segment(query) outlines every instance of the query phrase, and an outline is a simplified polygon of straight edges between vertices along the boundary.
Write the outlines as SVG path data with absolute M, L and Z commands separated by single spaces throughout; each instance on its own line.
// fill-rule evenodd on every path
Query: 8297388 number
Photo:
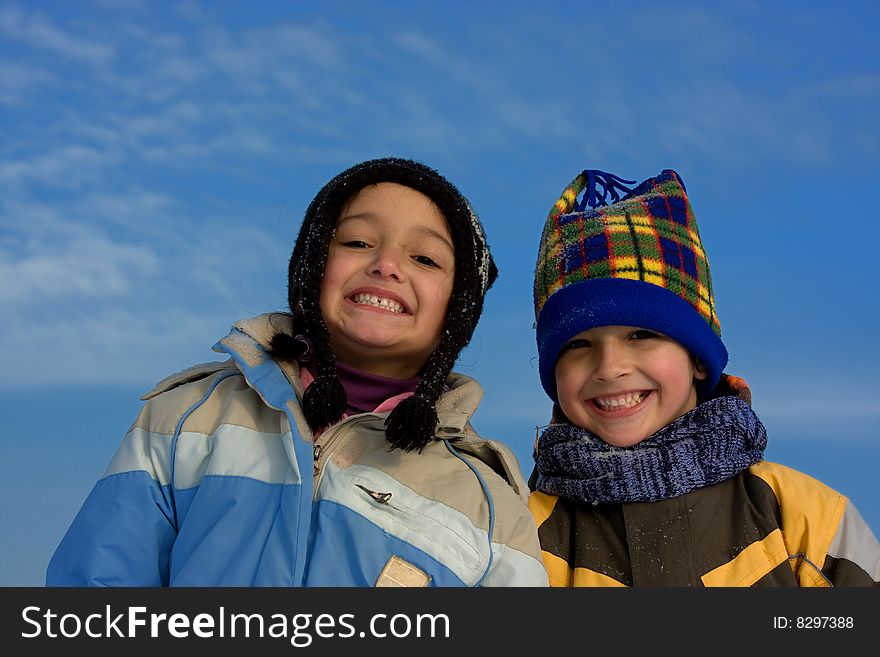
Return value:
M 854 622 L 853 617 L 817 616 L 810 616 L 806 617 L 797 617 L 795 620 L 795 627 L 799 629 L 821 629 L 825 628 L 834 629 L 844 628 L 846 629 L 853 628 Z

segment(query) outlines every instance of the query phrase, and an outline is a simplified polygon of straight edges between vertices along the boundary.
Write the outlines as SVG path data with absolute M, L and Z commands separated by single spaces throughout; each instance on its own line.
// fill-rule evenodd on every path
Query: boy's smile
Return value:
M 330 245 L 321 290 L 320 304 L 323 318 L 330 333 L 331 345 L 339 361 L 353 367 L 392 378 L 408 378 L 417 374 L 439 341 L 454 280 L 455 259 L 451 236 L 442 213 L 428 197 L 413 189 L 394 183 L 381 183 L 365 187 L 351 199 L 343 209 Z
M 555 369 L 558 397 L 561 408 L 570 421 L 617 447 L 629 447 L 640 442 L 696 406 L 696 389 L 693 380 L 705 378 L 705 372 L 677 341 L 658 333 L 633 327 L 607 326 L 583 331 L 567 342 L 560 354 Z
M 592 401 L 597 407 L 598 411 L 604 412 L 618 417 L 628 415 L 625 411 L 633 411 L 641 405 L 653 392 L 642 390 L 640 391 L 630 391 L 613 395 L 607 395 L 594 398 Z

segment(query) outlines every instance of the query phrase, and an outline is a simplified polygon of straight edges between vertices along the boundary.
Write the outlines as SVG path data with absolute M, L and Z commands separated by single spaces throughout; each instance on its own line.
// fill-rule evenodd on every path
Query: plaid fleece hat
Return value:
M 336 175 L 317 194 L 307 209 L 289 262 L 288 302 L 294 318 L 294 332 L 305 336 L 313 349 L 316 369 L 315 379 L 305 392 L 302 409 L 312 429 L 324 428 L 341 419 L 347 406 L 346 395 L 336 373 L 336 360 L 320 307 L 320 292 L 332 234 L 345 203 L 366 186 L 383 182 L 397 183 L 421 192 L 433 201 L 442 213 L 450 230 L 455 254 L 455 270 L 452 290 L 439 343 L 422 369 L 420 382 L 413 395 L 397 405 L 386 422 L 386 435 L 392 446 L 407 450 L 423 448 L 434 437 L 437 421 L 435 404 L 460 352 L 469 342 L 482 312 L 484 296 L 497 277 L 497 269 L 488 247 L 482 226 L 470 204 L 457 188 L 435 170 L 417 161 L 398 158 L 382 158 L 359 163 Z M 292 353 L 282 344 L 287 338 L 282 336 L 271 345 L 280 352 Z
M 675 171 L 667 169 L 631 189 L 621 183 L 635 183 L 601 171 L 585 170 L 568 185 L 549 213 L 541 236 L 535 273 L 534 292 L 539 369 L 542 386 L 554 403 L 558 403 L 555 379 L 555 364 L 562 346 L 575 335 L 590 328 L 613 325 L 633 326 L 657 331 L 676 340 L 705 365 L 708 375 L 704 381 L 697 381 L 699 391 L 705 395 L 715 387 L 729 358 L 721 336 L 712 289 L 709 266 L 683 182 Z

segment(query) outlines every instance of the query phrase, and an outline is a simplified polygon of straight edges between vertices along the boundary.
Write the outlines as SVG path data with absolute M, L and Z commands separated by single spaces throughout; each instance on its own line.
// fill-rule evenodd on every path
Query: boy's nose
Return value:
M 599 344 L 596 349 L 596 366 L 594 372 L 594 377 L 596 380 L 609 381 L 620 377 L 627 374 L 631 371 L 631 362 L 625 347 L 609 344 Z

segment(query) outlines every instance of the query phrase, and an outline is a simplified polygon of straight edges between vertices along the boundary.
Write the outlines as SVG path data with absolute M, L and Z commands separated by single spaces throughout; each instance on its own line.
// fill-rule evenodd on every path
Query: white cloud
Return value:
M 136 155 L 155 163 L 198 159 L 236 149 L 267 156 L 281 147 L 295 152 L 303 142 L 323 139 L 331 148 L 343 148 L 353 135 L 377 145 L 404 143 L 443 152 L 496 148 L 521 138 L 558 142 L 566 139 L 570 149 L 587 150 L 599 157 L 631 149 L 631 143 L 653 140 L 669 151 L 745 161 L 748 157 L 775 157 L 795 162 L 826 162 L 840 151 L 839 141 L 877 152 L 858 125 L 871 125 L 866 116 L 846 130 L 830 121 L 822 105 L 847 103 L 848 93 L 862 100 L 877 101 L 877 78 L 866 72 L 828 79 L 811 89 L 800 81 L 781 80 L 768 92 L 718 72 L 736 67 L 755 68 L 767 62 L 758 55 L 768 48 L 737 20 L 755 9 L 745 6 L 723 12 L 684 7 L 674 14 L 643 9 L 628 17 L 625 41 L 599 24 L 561 33 L 551 11 L 513 14 L 500 18 L 496 30 L 469 44 L 475 25 L 468 32 L 431 32 L 410 23 L 372 39 L 314 17 L 287 17 L 270 26 L 236 30 L 209 12 L 158 28 L 108 15 L 117 21 L 115 30 L 105 31 L 110 44 L 84 57 L 111 65 L 85 72 L 99 85 L 96 105 L 70 127 L 71 134 L 97 136 L 95 117 Z M 8 8 L 2 15 L 6 30 L 49 35 L 54 48 L 92 43 L 81 24 L 63 27 L 38 14 Z M 20 167 L 40 169 L 37 153 L 6 165 L 6 178 L 17 176 Z M 662 52 L 668 71 L 645 66 Z M 534 36 L 524 43 L 522 30 Z
M 3 61 L 0 65 L 0 104 L 11 106 L 20 106 L 25 104 L 30 96 L 37 90 L 53 82 L 56 77 L 51 73 L 42 69 L 20 63 L 13 65 Z
M 73 188 L 98 181 L 102 171 L 119 159 L 113 153 L 75 144 L 70 144 L 51 148 L 47 151 L 0 162 L 0 186 L 11 188 L 17 187 L 22 184 L 36 182 L 53 187 Z
M 204 218 L 167 196 L 149 192 L 113 193 L 106 191 L 74 198 L 62 209 L 46 203 L 7 200 L 0 208 L 0 326 L 0 360 L 6 365 L 0 375 L 0 387 L 103 383 L 140 383 L 160 377 L 162 369 L 182 369 L 188 358 L 211 359 L 209 348 L 237 318 L 285 308 L 286 266 L 292 244 L 248 223 L 247 217 L 232 217 L 221 209 Z
M 84 301 L 92 298 L 117 297 L 131 292 L 129 279 L 141 269 L 151 271 L 158 269 L 159 263 L 155 255 L 146 249 L 113 243 L 104 238 L 97 236 L 93 239 L 66 244 L 63 248 L 56 246 L 45 252 L 7 258 L 9 254 L 2 254 L 0 265 L 0 303 L 20 304 L 25 303 L 50 303 L 60 298 L 74 297 Z
M 131 281 L 138 276 L 151 274 L 158 271 L 160 260 L 151 249 L 143 245 L 126 243 L 110 236 L 105 228 L 82 220 L 75 210 L 67 213 L 59 209 L 13 202 L 3 205 L 4 238 L 0 244 L 0 301 L 9 311 L 18 312 L 25 307 L 55 303 L 60 299 L 86 301 L 124 295 L 131 291 Z
M 1 163 L 0 304 L 22 319 L 14 325 L 22 331 L 43 317 L 32 309 L 51 304 L 73 323 L 77 302 L 94 310 L 107 335 L 128 335 L 132 324 L 151 327 L 140 340 L 145 344 L 156 328 L 139 314 L 139 303 L 181 319 L 187 312 L 222 315 L 276 309 L 284 296 L 284 272 L 292 235 L 280 239 L 262 227 L 246 225 L 247 189 L 269 179 L 273 193 L 302 185 L 289 173 L 297 167 L 326 167 L 328 173 L 364 154 L 397 152 L 439 155 L 464 167 L 471 157 L 521 156 L 520 142 L 533 142 L 550 166 L 555 158 L 600 160 L 639 156 L 640 148 L 702 159 L 775 157 L 783 161 L 833 161 L 848 143 L 875 155 L 878 143 L 871 118 L 836 126 L 828 107 L 877 105 L 880 77 L 870 73 L 830 74 L 805 81 L 781 80 L 769 95 L 762 87 L 716 72 L 740 62 L 757 67 L 756 44 L 746 29 L 708 12 L 638 13 L 627 26 L 628 39 L 595 23 L 563 34 L 550 11 L 500 17 L 478 41 L 479 24 L 458 31 L 409 21 L 367 34 L 302 11 L 254 29 L 223 22 L 220 11 L 192 6 L 172 21 L 140 21 L 141 14 L 118 6 L 93 19 L 59 20 L 29 9 L 0 9 L 0 32 L 18 45 L 0 69 L 11 74 L 0 95 L 14 113 L 0 143 L 7 155 Z M 536 373 L 510 371 L 502 389 L 525 418 L 544 411 L 543 402 L 531 407 L 513 382 Z M 646 56 L 655 64 L 660 52 L 670 69 L 643 67 Z M 6 344 L 31 344 L 24 332 Z M 219 198 L 213 203 L 213 188 L 228 185 Z M 123 344 L 119 337 L 92 344 Z
M 168 374 L 199 362 L 223 359 L 221 355 L 212 353 L 210 348 L 215 340 L 223 336 L 231 323 L 214 316 L 190 312 L 185 308 L 172 306 L 160 308 L 126 303 L 117 307 L 90 307 L 87 311 L 59 314 L 48 308 L 46 313 L 0 320 L 5 335 L 15 337 L 0 342 L 0 357 L 4 363 L 4 372 L 0 374 L 0 388 L 34 388 L 59 386 L 120 385 L 147 386 Z
M 114 57 L 114 49 L 107 45 L 88 38 L 73 35 L 61 29 L 52 21 L 36 12 L 23 12 L 14 7 L 0 8 L 0 32 L 8 38 L 23 42 L 36 49 L 48 50 L 68 58 L 85 61 L 92 64 L 104 65 Z

